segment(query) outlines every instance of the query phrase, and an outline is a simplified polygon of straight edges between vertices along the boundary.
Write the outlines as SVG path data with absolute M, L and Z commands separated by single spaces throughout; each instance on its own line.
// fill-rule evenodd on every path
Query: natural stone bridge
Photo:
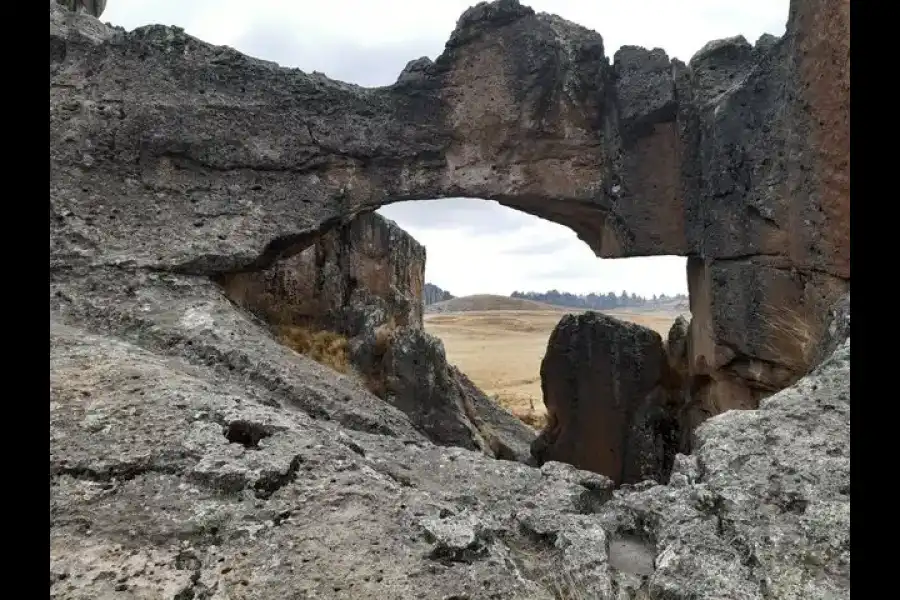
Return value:
M 784 38 L 764 36 L 752 47 L 742 37 L 710 43 L 686 65 L 658 50 L 624 47 L 609 61 L 598 33 L 507 0 L 468 9 L 437 60 L 412 60 L 392 86 L 368 89 L 289 69 L 199 41 L 177 28 L 150 26 L 130 32 L 108 28 L 87 16 L 51 12 L 50 65 L 51 271 L 103 265 L 209 275 L 260 268 L 301 249 L 337 223 L 390 202 L 458 196 L 484 198 L 566 225 L 602 257 L 687 255 L 692 313 L 691 359 L 693 374 L 708 376 L 715 407 L 749 406 L 805 369 L 825 310 L 849 285 L 849 2 L 795 2 Z
M 434 597 L 765 599 L 850 598 L 850 295 L 835 310 L 822 344 L 815 344 L 824 301 L 849 285 L 849 1 L 793 0 L 785 38 L 713 43 L 685 66 L 658 53 L 624 48 L 609 65 L 597 34 L 503 0 L 468 11 L 437 63 L 415 62 L 392 87 L 367 90 L 257 61 L 159 26 L 124 32 L 50 2 L 50 595 L 55 598 L 327 597 L 356 599 Z M 388 259 L 422 263 L 421 246 L 386 231 L 378 217 L 353 218 L 359 240 L 390 240 L 348 268 L 343 221 L 385 202 L 444 195 L 488 197 L 571 226 L 601 255 L 687 254 L 694 332 L 674 326 L 668 356 L 646 362 L 659 340 L 597 315 L 563 320 L 547 350 L 551 359 L 575 346 L 575 367 L 604 386 L 626 366 L 632 384 L 603 399 L 606 406 L 664 384 L 665 360 L 687 358 L 710 411 L 747 403 L 815 363 L 809 375 L 752 411 L 729 411 L 694 429 L 692 454 L 673 456 L 667 486 L 645 481 L 613 491 L 613 480 L 550 460 L 539 469 L 496 458 L 518 458 L 512 420 L 448 365 L 417 327 L 400 327 L 381 366 L 409 366 L 411 386 L 394 388 L 393 403 L 373 395 L 355 375 L 344 376 L 284 346 L 215 281 L 264 275 L 262 267 L 294 251 L 294 261 L 312 254 L 317 274 L 357 273 Z M 567 343 L 587 326 L 604 340 L 592 349 Z M 336 276 L 324 304 L 353 296 Z M 451 395 L 472 402 L 448 428 Z M 573 365 L 547 361 L 563 381 Z M 571 386 L 561 385 L 550 395 L 567 402 Z

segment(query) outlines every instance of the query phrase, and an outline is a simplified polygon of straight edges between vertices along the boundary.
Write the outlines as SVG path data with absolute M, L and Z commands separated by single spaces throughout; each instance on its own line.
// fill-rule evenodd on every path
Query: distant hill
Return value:
M 454 298 L 425 306 L 425 313 L 463 312 L 503 310 L 549 310 L 560 311 L 561 307 L 531 300 L 497 295 L 481 294 Z
M 426 282 L 424 286 L 424 296 L 423 301 L 426 306 L 439 302 L 453 299 L 455 297 L 447 291 L 433 284 Z
M 585 310 L 608 310 L 622 308 L 652 310 L 689 310 L 687 294 L 678 294 L 674 296 L 661 295 L 648 298 L 624 291 L 619 294 L 614 293 L 578 295 L 566 292 L 560 292 L 556 290 L 551 290 L 547 292 L 513 292 L 510 298 L 524 299 L 569 308 Z

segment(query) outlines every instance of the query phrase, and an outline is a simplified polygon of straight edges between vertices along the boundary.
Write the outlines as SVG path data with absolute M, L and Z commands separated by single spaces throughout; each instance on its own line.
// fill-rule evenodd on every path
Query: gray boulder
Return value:
M 669 365 L 660 335 L 649 328 L 590 311 L 582 314 L 563 316 L 551 334 L 541 366 L 541 387 L 547 411 L 547 424 L 532 445 L 532 455 L 539 464 L 547 460 L 566 462 L 607 476 L 617 483 L 633 483 L 646 479 L 660 480 L 667 476 L 678 442 L 677 408 L 673 404 L 681 398 L 670 389 Z

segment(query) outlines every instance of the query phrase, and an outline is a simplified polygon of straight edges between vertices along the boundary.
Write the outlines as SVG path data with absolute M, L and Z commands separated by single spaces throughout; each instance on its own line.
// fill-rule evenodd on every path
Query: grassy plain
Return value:
M 545 415 L 540 382 L 540 365 L 550 333 L 564 314 L 577 311 L 551 307 L 540 310 L 491 310 L 488 303 L 481 303 L 486 310 L 468 310 L 457 312 L 433 312 L 425 315 L 425 330 L 443 340 L 449 362 L 457 366 L 471 378 L 473 382 L 519 417 L 536 427 L 542 426 Z M 646 326 L 660 333 L 664 339 L 677 316 L 688 311 L 667 308 L 659 310 L 618 310 L 605 312 L 617 318 Z

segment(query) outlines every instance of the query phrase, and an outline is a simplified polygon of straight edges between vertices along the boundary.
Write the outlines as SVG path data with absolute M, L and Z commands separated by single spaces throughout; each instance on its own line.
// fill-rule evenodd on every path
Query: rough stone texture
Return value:
M 528 448 L 536 433 L 481 392 L 470 380 L 448 363 L 441 341 L 422 331 L 423 291 L 426 249 L 394 223 L 374 213 L 365 213 L 319 238 L 312 246 L 263 270 L 232 273 L 217 278 L 230 299 L 271 324 L 299 326 L 340 332 L 349 338 L 350 359 L 371 391 L 409 416 L 413 425 L 435 443 L 483 451 L 494 457 L 524 461 L 530 458 Z
M 373 383 L 378 396 L 407 414 L 415 427 L 435 443 L 482 451 L 493 457 L 524 462 L 530 459 L 529 447 L 536 435 L 534 431 L 489 398 L 457 369 L 448 363 L 442 341 L 416 327 L 402 327 L 395 329 L 381 328 L 367 332 L 351 342 L 351 357 L 363 375 Z
M 78 322 L 90 322 L 93 330 L 119 335 L 127 339 L 140 339 L 142 347 L 166 356 L 175 356 L 213 367 L 216 373 L 252 383 L 267 391 L 268 403 L 303 411 L 319 419 L 336 422 L 351 429 L 399 436 L 417 440 L 424 439 L 403 414 L 370 393 L 357 377 L 345 376 L 300 355 L 277 342 L 263 322 L 254 319 L 227 299 L 219 286 L 204 278 L 167 273 L 108 268 L 50 273 L 50 312 Z
M 355 336 L 381 325 L 422 327 L 424 273 L 426 256 L 425 248 L 393 222 L 375 213 L 365 213 L 328 232 L 304 250 L 263 270 L 227 274 L 221 277 L 221 283 L 232 300 L 258 314 L 269 322 L 294 324 L 338 331 L 349 336 Z
M 836 301 L 829 314 L 827 325 L 825 329 L 825 334 L 820 341 L 820 344 L 815 353 L 815 364 L 823 362 L 829 356 L 842 344 L 844 340 L 850 337 L 850 294 L 849 292 Z
M 785 36 L 777 42 L 763 37 L 753 48 L 741 37 L 710 43 L 691 60 L 683 89 L 692 96 L 678 117 L 696 149 L 683 165 L 688 233 L 689 272 L 695 363 L 704 359 L 711 369 L 725 369 L 713 379 L 734 393 L 712 393 L 718 403 L 738 395 L 732 406 L 755 406 L 759 399 L 802 375 L 814 362 L 808 350 L 822 334 L 823 320 L 833 302 L 849 288 L 850 271 L 849 118 L 849 1 L 796 0 L 792 2 Z M 780 331 L 806 329 L 801 342 L 793 335 L 783 338 Z
M 551 334 L 541 366 L 541 386 L 547 413 L 547 423 L 532 447 L 532 454 L 539 463 L 549 460 L 564 462 L 608 476 L 616 483 L 631 483 L 648 479 L 659 481 L 667 475 L 678 439 L 677 416 L 672 405 L 673 400 L 666 356 L 659 334 L 648 328 L 593 312 L 563 316 Z
M 786 35 L 749 45 L 741 36 L 709 43 L 686 66 L 658 51 L 625 46 L 608 61 L 600 34 L 508 0 L 475 6 L 464 13 L 440 57 L 413 59 L 392 86 L 368 89 L 289 69 L 202 42 L 173 27 L 149 26 L 127 33 L 51 4 L 50 103 L 51 223 L 74 234 L 53 236 L 52 265 L 121 265 L 199 274 L 255 269 L 306 247 L 312 239 L 357 213 L 392 201 L 453 196 L 488 198 L 569 226 L 601 256 L 689 255 L 695 359 L 720 372 L 710 390 L 719 405 L 735 394 L 748 406 L 803 374 L 811 363 L 807 355 L 781 360 L 770 339 L 780 329 L 772 309 L 802 299 L 796 311 L 815 336 L 832 302 L 849 288 L 849 1 L 793 0 Z
M 698 429 L 695 456 L 677 456 L 669 486 L 651 485 L 616 492 L 614 500 L 604 506 L 599 517 L 612 538 L 627 536 L 643 541 L 644 555 L 654 557 L 654 569 L 644 583 L 651 598 L 789 599 L 850 598 L 850 343 L 848 337 L 823 365 L 795 385 L 763 401 L 758 411 L 732 411 L 709 420 Z
M 243 598 L 304 597 L 347 598 L 552 598 L 555 578 L 577 582 L 594 597 L 609 597 L 605 531 L 587 515 L 611 495 L 609 480 L 556 463 L 539 470 L 461 450 L 434 446 L 420 438 L 367 435 L 280 405 L 277 395 L 237 373 L 224 374 L 195 360 L 149 352 L 140 337 L 132 341 L 91 333 L 51 317 L 50 482 L 51 493 L 50 596 L 61 600 L 122 596 L 141 598 Z M 275 356 L 282 351 L 272 342 L 268 343 Z M 297 371 L 311 367 L 298 359 Z
M 429 443 L 403 412 L 372 395 L 356 379 L 339 375 L 279 345 L 260 323 L 233 305 L 209 278 L 237 270 L 257 270 L 300 250 L 351 215 L 391 199 L 460 195 L 492 197 L 572 226 L 596 248 L 633 255 L 643 251 L 629 235 L 603 236 L 630 230 L 610 194 L 628 194 L 636 182 L 613 180 L 604 144 L 622 133 L 605 108 L 616 95 L 597 35 L 505 0 L 468 10 L 438 61 L 412 63 L 396 86 L 368 90 L 293 71 L 201 43 L 178 30 L 154 26 L 127 33 L 50 4 L 50 596 L 62 600 L 129 596 L 137 598 L 542 598 L 793 599 L 850 597 L 849 338 L 810 376 L 763 401 L 758 411 L 731 411 L 700 426 L 693 457 L 676 457 L 669 485 L 637 484 L 611 493 L 611 480 L 551 461 L 540 469 Z M 803 277 L 832 277 L 838 290 L 849 280 L 849 154 L 843 142 L 849 133 L 849 2 L 793 0 L 786 37 L 752 48 L 760 63 L 700 115 L 690 99 L 692 67 L 673 63 L 682 171 L 685 240 L 657 245 L 649 253 L 681 247 L 709 261 L 711 307 L 728 300 L 724 279 L 737 268 L 760 274 L 753 286 L 793 274 L 789 267 L 762 265 L 756 251 L 720 257 L 711 250 L 728 241 L 741 251 L 760 245 Z M 753 194 L 772 202 L 778 231 L 766 237 L 738 218 Z M 736 146 L 699 141 L 728 132 L 740 109 L 748 123 Z M 708 191 L 730 186 L 712 174 L 731 172 L 739 184 L 715 206 Z M 694 169 L 701 149 L 736 168 Z M 715 310 L 705 319 L 692 299 L 694 320 L 717 335 Z M 751 323 L 754 305 L 745 301 L 731 309 Z M 774 150 L 752 154 L 775 138 Z
M 367 404 L 362 389 L 342 397 L 345 408 L 395 426 L 374 435 L 305 407 L 274 386 L 265 365 L 284 363 L 284 349 L 222 299 L 218 310 L 198 308 L 207 288 L 189 278 L 157 275 L 157 286 L 141 281 L 142 306 L 117 308 L 122 296 L 102 288 L 94 275 L 94 285 L 58 284 L 50 316 L 50 595 L 57 599 L 88 599 L 117 593 L 137 597 L 265 598 L 302 595 L 335 598 L 556 598 L 560 597 L 709 599 L 736 598 L 849 598 L 849 339 L 810 377 L 766 400 L 758 411 L 733 411 L 709 420 L 699 429 L 696 455 L 677 457 L 669 486 L 647 482 L 612 492 L 611 480 L 553 461 L 537 469 L 460 449 L 435 446 L 400 425 L 404 416 L 379 401 Z M 316 365 L 293 354 L 290 384 L 297 395 L 319 388 L 319 403 L 352 389 L 351 383 L 329 372 L 327 389 Z M 254 346 L 265 360 L 244 368 L 231 368 L 240 358 L 211 351 L 231 344 L 229 333 L 240 339 L 239 348 Z M 179 304 L 171 296 L 189 289 L 193 303 Z M 136 323 L 127 314 L 153 314 L 153 322 Z M 202 327 L 214 321 L 217 335 Z
M 465 406 L 471 406 L 470 418 L 478 429 L 492 455 L 498 459 L 511 460 L 533 464 L 529 447 L 536 437 L 536 431 L 526 424 L 484 393 L 463 373 L 455 367 L 450 366 L 450 377 L 455 380 L 467 401 Z
M 679 452 L 690 452 L 693 432 L 697 426 L 711 416 L 720 412 L 699 402 L 702 398 L 709 399 L 707 394 L 702 394 L 708 384 L 707 378 L 692 375 L 690 365 L 691 350 L 690 321 L 680 314 L 675 320 L 667 335 L 665 349 L 668 366 L 668 389 L 674 420 L 677 424 L 678 441 L 676 446 Z
M 690 341 L 690 321 L 682 315 L 678 315 L 672 325 L 667 335 L 665 349 L 670 369 L 685 378 L 688 373 L 688 364 L 690 353 L 689 345 Z
M 57 4 L 65 7 L 79 14 L 85 13 L 96 18 L 100 17 L 105 9 L 106 0 L 51 0 L 51 3 L 55 2 Z
M 691 301 L 691 373 L 710 377 L 715 385 L 733 382 L 734 393 L 713 393 L 716 401 L 730 408 L 755 408 L 760 398 L 784 387 L 802 376 L 814 362 L 812 351 L 823 335 L 829 307 L 848 289 L 849 282 L 820 272 L 801 273 L 782 258 L 756 257 L 745 260 L 732 261 L 688 259 L 688 282 Z

